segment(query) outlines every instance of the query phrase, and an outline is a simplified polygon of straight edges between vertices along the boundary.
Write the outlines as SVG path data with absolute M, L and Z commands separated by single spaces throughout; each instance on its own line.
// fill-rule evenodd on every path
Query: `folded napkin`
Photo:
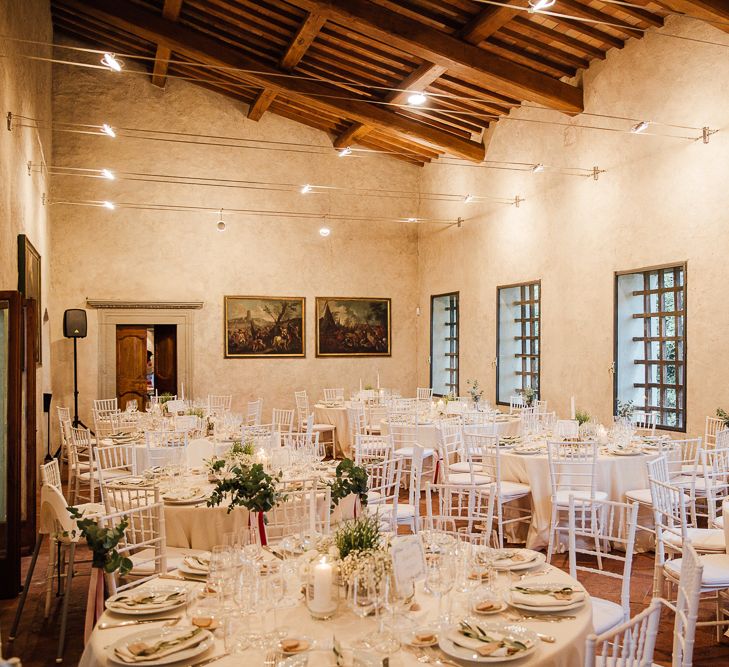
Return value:
M 477 625 L 471 625 L 464 621 L 458 629 L 451 629 L 446 636 L 456 645 L 473 651 L 484 657 L 508 657 L 524 651 L 532 647 L 532 642 L 524 638 L 511 636 L 505 632 L 487 628 L 482 628 Z
M 512 603 L 535 607 L 544 606 L 566 606 L 585 600 L 585 594 L 583 590 L 574 588 L 568 585 L 562 586 L 556 584 L 552 586 L 544 587 L 514 586 L 511 590 L 511 599 Z
M 505 567 L 518 564 L 532 562 L 537 556 L 537 552 L 527 549 L 518 549 L 514 550 L 504 550 L 498 553 L 494 561 L 494 565 L 497 567 Z
M 109 608 L 113 610 L 121 609 L 126 610 L 138 611 L 142 609 L 148 609 L 150 613 L 159 608 L 168 606 L 172 602 L 183 601 L 186 597 L 186 593 L 184 590 L 164 591 L 149 591 L 141 590 L 133 593 L 119 596 L 108 604 Z
M 210 563 L 210 553 L 205 553 L 201 554 L 184 556 L 183 563 L 191 569 L 206 573 L 209 571 Z
M 200 628 L 188 628 L 175 631 L 163 631 L 157 641 L 135 641 L 115 649 L 114 652 L 117 658 L 126 663 L 140 663 L 152 660 L 158 660 L 164 657 L 196 646 L 210 636 L 209 633 Z

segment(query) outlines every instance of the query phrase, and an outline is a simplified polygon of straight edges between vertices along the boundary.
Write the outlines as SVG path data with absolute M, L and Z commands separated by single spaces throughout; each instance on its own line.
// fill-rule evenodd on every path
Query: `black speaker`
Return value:
M 85 310 L 81 309 L 69 309 L 64 312 L 63 328 L 64 330 L 64 336 L 68 338 L 82 338 L 87 336 L 87 318 Z

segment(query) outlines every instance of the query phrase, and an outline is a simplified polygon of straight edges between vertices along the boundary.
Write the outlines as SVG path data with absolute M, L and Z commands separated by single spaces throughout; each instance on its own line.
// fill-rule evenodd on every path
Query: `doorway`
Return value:
M 116 324 L 116 393 L 120 409 L 124 410 L 129 400 L 136 400 L 140 410 L 144 410 L 148 397 L 155 393 L 177 395 L 177 326 L 173 324 Z

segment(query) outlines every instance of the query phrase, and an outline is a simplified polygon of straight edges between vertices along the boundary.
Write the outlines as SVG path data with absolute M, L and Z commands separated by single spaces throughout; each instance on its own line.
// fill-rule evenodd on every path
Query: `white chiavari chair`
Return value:
M 321 454 L 319 439 L 319 434 L 310 430 L 302 432 L 285 432 L 281 433 L 281 442 L 282 446 L 293 451 L 304 452 L 312 456 L 317 456 Z
M 372 458 L 382 458 L 389 454 L 394 455 L 394 442 L 391 435 L 373 435 L 363 434 L 356 437 L 354 441 L 354 460 L 356 465 L 362 465 L 362 461 Z
M 531 504 L 527 507 L 522 506 L 521 501 L 531 495 L 530 485 L 502 479 L 501 466 L 501 453 L 498 436 L 482 433 L 464 427 L 463 436 L 464 444 L 469 460 L 480 463 L 480 474 L 495 485 L 495 517 L 499 548 L 504 548 L 504 535 L 506 526 L 522 523 L 530 525 L 532 518 Z
M 707 416 L 706 419 L 704 441 L 707 448 L 713 446 L 716 442 L 717 433 L 722 430 L 729 428 L 724 419 L 717 417 Z
M 381 518 L 387 518 L 392 530 L 396 531 L 398 526 L 407 525 L 413 533 L 417 532 L 420 514 L 420 503 L 422 484 L 422 468 L 423 460 L 422 456 L 423 448 L 415 444 L 412 457 L 409 461 L 410 465 L 409 471 L 402 470 L 402 459 L 393 464 L 399 468 L 396 474 L 398 484 L 403 475 L 409 476 L 407 487 L 408 491 L 407 502 L 403 502 L 398 498 L 389 502 L 377 498 L 377 509 Z
M 411 459 L 413 455 L 414 447 L 421 445 L 418 441 L 418 428 L 417 423 L 393 421 L 388 421 L 388 433 L 392 438 L 396 455 L 406 459 Z M 431 462 L 428 470 L 431 474 L 435 474 L 435 452 L 432 448 L 423 447 L 423 459 Z
M 134 476 L 138 474 L 136 456 L 136 445 L 132 444 L 114 444 L 106 446 L 98 446 L 93 449 L 94 467 L 97 477 L 97 481 L 102 501 L 104 502 L 106 487 L 109 481 L 121 478 Z
M 202 420 L 195 415 L 175 415 L 173 422 L 175 431 L 183 431 L 189 434 L 202 431 Z
M 306 430 L 304 424 L 311 416 L 312 420 L 312 429 L 319 434 L 320 439 L 327 433 L 327 442 L 331 444 L 332 457 L 335 457 L 336 443 L 336 426 L 328 423 L 315 423 L 313 420 L 313 414 L 310 409 L 309 399 L 306 390 L 295 392 L 297 417 L 299 422 L 299 430 Z
M 438 453 L 442 474 L 443 482 L 447 484 L 478 485 L 486 484 L 493 481 L 483 474 L 480 463 L 473 460 L 466 449 L 464 442 L 463 430 L 459 423 L 441 423 L 439 430 Z
M 433 389 L 429 387 L 428 388 L 418 387 L 416 392 L 416 396 L 417 400 L 422 401 L 431 401 L 433 397 Z
M 548 410 L 548 401 L 546 400 L 534 399 L 534 407 L 536 408 L 536 412 L 541 415 L 546 414 Z
M 208 410 L 209 414 L 219 416 L 228 412 L 230 412 L 232 404 L 232 395 L 208 395 Z
M 600 635 L 591 634 L 586 638 L 585 667 L 650 667 L 653 663 L 653 656 L 660 619 L 662 600 L 655 598 L 648 607 L 628 621 Z
M 494 485 L 487 486 L 443 484 L 435 484 L 427 483 L 425 488 L 426 516 L 421 521 L 421 528 L 447 533 L 458 539 L 462 538 L 489 546 L 492 532 L 495 493 Z
M 97 399 L 93 401 L 93 410 L 97 412 L 103 413 L 110 412 L 118 412 L 119 410 L 118 402 L 117 398 L 112 398 L 110 399 Z
M 145 431 L 145 436 L 147 459 L 147 466 L 150 468 L 163 467 L 171 465 L 184 465 L 186 461 L 188 438 L 187 432 L 169 431 L 150 431 Z
M 629 504 L 605 500 L 601 501 L 579 500 L 570 495 L 569 506 L 569 556 L 570 576 L 578 579 L 578 571 L 621 582 L 620 593 L 620 603 L 592 596 L 593 628 L 600 635 L 630 619 L 630 588 L 638 509 L 638 503 Z M 604 567 L 606 561 L 622 565 L 622 573 Z M 584 564 L 587 559 L 596 561 L 597 568 Z M 595 533 L 599 534 L 599 541 L 594 542 Z M 576 562 L 579 553 L 580 565 Z
M 388 411 L 386 405 L 376 404 L 368 404 L 365 409 L 367 434 L 379 434 L 381 431 L 382 422 L 387 420 Z
M 70 448 L 72 423 L 70 419 L 60 421 L 59 425 L 61 438 L 61 455 L 59 461 L 62 467 L 65 461 L 66 466 L 67 486 L 69 495 L 74 483 L 73 476 L 73 469 L 70 464 Z
M 186 401 L 175 398 L 168 401 L 164 404 L 166 410 L 169 415 L 176 415 L 180 412 L 184 412 L 187 407 Z
M 706 489 L 706 498 L 709 527 L 724 529 L 724 523 L 722 511 L 722 504 L 729 496 L 729 429 L 718 432 L 714 448 L 702 451 L 704 473 Z
M 89 429 L 71 427 L 70 431 L 71 435 L 69 446 L 69 466 L 70 470 L 69 485 L 69 494 L 71 503 L 75 505 L 82 499 L 93 504 L 95 493 L 95 477 L 92 472 L 93 468 L 92 441 Z M 88 486 L 88 495 L 81 496 L 81 483 Z
M 480 432 L 487 433 L 496 434 L 496 413 L 492 412 L 469 410 L 465 410 L 461 415 L 463 426 L 473 429 L 478 428 Z
M 557 420 L 555 426 L 554 433 L 554 437 L 560 440 L 577 439 L 579 436 L 579 424 L 577 420 Z
M 354 442 L 357 436 L 367 434 L 367 422 L 365 405 L 362 403 L 353 403 L 348 407 L 346 408 L 347 414 L 347 419 L 349 427 L 350 442 Z
M 316 490 L 316 484 L 307 484 L 305 480 L 292 480 L 282 484 L 280 490 L 283 497 L 273 508 L 266 513 L 266 535 L 269 542 L 276 542 L 290 536 L 308 533 L 329 534 L 330 530 L 329 520 L 330 516 L 331 492 L 329 488 Z
M 520 413 L 522 409 L 528 407 L 525 400 L 522 396 L 518 395 L 511 395 L 510 398 L 510 414 L 516 414 Z
M 639 435 L 650 436 L 655 435 L 658 414 L 655 412 L 645 412 L 635 411 L 631 418 L 631 422 L 636 431 Z
M 673 636 L 672 667 L 692 667 L 695 636 L 699 610 L 701 589 L 704 567 L 696 551 L 688 541 L 682 548 L 682 558 L 681 577 L 677 584 L 678 591 L 676 604 L 665 603 L 675 612 L 674 629 Z
M 64 428 L 64 423 L 68 423 L 70 429 L 71 423 L 71 419 L 70 408 L 57 406 L 57 413 L 61 446 L 60 465 L 61 475 L 63 472 L 63 465 L 68 465 L 68 443 L 66 440 L 66 432 Z
M 323 388 L 324 400 L 325 404 L 333 406 L 339 406 L 344 405 L 344 388 Z
M 105 438 L 108 438 L 116 434 L 120 431 L 120 411 L 104 411 L 94 410 L 93 416 L 96 441 L 98 442 Z
M 294 413 L 294 409 L 286 409 L 274 408 L 272 412 L 272 422 L 273 430 L 280 432 L 278 433 L 291 432 L 293 429 Z
M 241 428 L 241 442 L 245 443 L 251 441 L 256 452 L 262 448 L 267 451 L 275 447 L 280 446 L 280 437 L 278 432 L 274 431 L 270 425 L 247 425 L 243 424 Z
M 536 434 L 540 423 L 540 416 L 536 407 L 525 407 L 520 410 L 521 419 L 520 430 L 522 434 L 527 435 Z
M 247 402 L 246 417 L 245 424 L 248 426 L 256 426 L 261 424 L 263 399 L 259 398 L 258 400 Z
M 552 507 L 551 511 L 550 532 L 547 555 L 547 561 L 551 562 L 552 553 L 560 547 L 560 534 L 568 529 L 560 524 L 560 513 L 568 512 L 570 495 L 580 500 L 607 500 L 607 493 L 597 490 L 597 482 L 596 469 L 598 445 L 593 442 L 560 442 L 548 441 L 547 449 L 550 478 L 550 498 Z M 596 532 L 594 536 L 596 542 L 598 537 Z
M 363 466 L 367 472 L 368 478 L 368 502 L 366 510 L 370 515 L 378 516 L 382 528 L 388 532 L 396 532 L 399 496 L 404 458 L 395 455 L 390 451 L 386 451 L 384 456 L 378 457 L 368 455 L 363 458 Z

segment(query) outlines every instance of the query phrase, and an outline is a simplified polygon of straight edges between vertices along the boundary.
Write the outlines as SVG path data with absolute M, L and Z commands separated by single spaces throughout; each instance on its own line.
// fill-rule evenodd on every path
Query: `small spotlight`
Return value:
M 641 121 L 632 127 L 630 131 L 633 133 L 638 134 L 643 132 L 649 128 L 650 122 L 648 121 Z
M 103 124 L 102 127 L 101 132 L 113 138 L 117 137 L 116 136 L 116 133 L 113 128 L 109 125 L 107 124 Z
M 466 203 L 470 203 L 474 201 L 474 196 L 470 194 L 467 194 L 464 198 L 464 202 Z
M 407 222 L 410 223 L 416 223 L 418 222 L 418 218 L 414 217 L 409 217 L 411 218 L 407 218 Z
M 416 92 L 409 95 L 407 99 L 408 104 L 414 106 L 421 106 L 427 101 L 427 97 L 424 93 Z
M 108 209 L 113 210 L 115 209 L 115 206 L 113 202 L 108 201 L 104 201 L 103 204 L 104 207 Z
M 556 0 L 529 0 L 530 12 L 537 12 L 542 11 L 551 7 L 556 4 Z
M 117 59 L 113 53 L 106 52 L 100 62 L 111 70 L 113 71 L 120 72 L 123 67 L 123 62 Z
M 323 227 L 319 229 L 319 234 L 323 237 L 327 237 L 330 235 L 331 231 L 328 227 Z
M 312 187 L 310 184 L 306 184 L 301 188 L 301 192 L 302 194 L 306 194 L 312 191 Z
M 348 146 L 339 151 L 338 156 L 340 157 L 344 157 L 350 155 L 351 155 L 352 151 L 351 147 Z
M 544 171 L 545 169 L 544 165 L 541 163 L 539 163 L 534 165 L 531 169 L 532 173 L 540 173 Z
M 218 231 L 221 232 L 225 231 L 226 227 L 226 224 L 222 219 L 218 221 L 216 226 Z
M 115 180 L 115 175 L 108 169 L 102 169 L 100 173 L 101 173 L 101 176 L 109 180 Z

